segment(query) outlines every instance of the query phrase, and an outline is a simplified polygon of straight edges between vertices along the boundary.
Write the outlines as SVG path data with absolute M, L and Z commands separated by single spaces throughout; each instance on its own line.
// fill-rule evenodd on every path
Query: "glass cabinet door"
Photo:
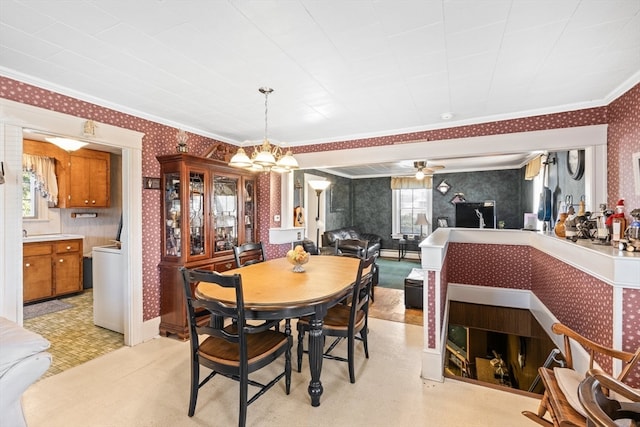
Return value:
M 244 184 L 244 239 L 245 243 L 250 243 L 254 242 L 255 218 L 255 180 L 251 179 L 245 179 Z
M 189 255 L 198 255 L 205 254 L 206 250 L 206 239 L 205 204 L 205 178 L 204 173 L 191 171 L 189 173 L 189 199 L 188 201 L 189 215 L 187 222 L 189 229 Z
M 238 189 L 239 179 L 236 177 L 220 176 L 214 176 L 213 204 L 215 223 L 215 251 L 230 250 L 238 244 Z
M 180 172 L 171 172 L 164 175 L 165 188 L 164 195 L 165 198 L 164 203 L 165 212 L 164 213 L 165 224 L 164 243 L 165 256 L 181 256 L 181 250 L 182 234 L 180 224 L 181 220 L 180 179 Z

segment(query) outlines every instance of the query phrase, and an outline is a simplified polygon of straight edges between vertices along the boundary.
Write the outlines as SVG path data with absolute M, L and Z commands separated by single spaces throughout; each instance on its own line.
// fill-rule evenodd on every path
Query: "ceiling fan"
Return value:
M 428 175 L 432 175 L 437 170 L 443 169 L 445 167 L 441 165 L 433 165 L 427 166 L 427 161 L 414 161 L 414 166 L 417 170 L 415 177 L 416 179 L 421 180 Z

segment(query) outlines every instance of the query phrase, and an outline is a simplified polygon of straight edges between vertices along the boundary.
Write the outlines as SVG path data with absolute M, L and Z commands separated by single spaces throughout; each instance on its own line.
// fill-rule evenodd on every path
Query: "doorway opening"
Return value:
M 143 323 L 142 304 L 142 204 L 140 193 L 142 186 L 142 133 L 105 124 L 100 124 L 101 134 L 92 141 L 98 144 L 102 144 L 107 147 L 118 147 L 122 153 L 122 212 L 123 216 L 122 243 L 123 270 L 121 277 L 126 297 L 125 305 L 124 334 L 125 345 L 132 346 L 151 338 L 157 334 L 157 323 L 154 318 Z M 24 128 L 45 129 L 60 135 L 75 135 L 82 126 L 84 119 L 4 99 L 0 103 L 5 114 L 1 123 L 3 132 L 0 133 L 0 151 L 3 155 L 7 180 L 5 185 L 0 187 L 0 197 L 4 200 L 15 201 L 14 205 L 9 203 L 0 222 L 0 234 L 5 236 L 0 244 L 0 264 L 5 266 L 22 264 L 22 218 L 20 206 L 20 195 L 22 188 L 17 177 L 22 169 L 22 144 Z M 23 324 L 23 270 L 14 268 L 0 268 L 1 285 L 0 293 L 3 297 L 1 303 L 3 316 Z

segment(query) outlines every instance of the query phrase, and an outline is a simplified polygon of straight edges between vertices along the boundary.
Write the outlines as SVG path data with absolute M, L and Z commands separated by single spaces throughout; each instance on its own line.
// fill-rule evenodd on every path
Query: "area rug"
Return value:
M 23 309 L 23 316 L 24 320 L 35 318 L 43 315 L 60 311 L 73 307 L 74 306 L 64 301 L 56 300 L 52 300 L 25 306 Z
M 386 288 L 404 290 L 404 280 L 409 274 L 413 268 L 420 268 L 419 262 L 416 262 L 404 260 L 399 261 L 395 260 L 379 258 L 376 262 L 379 269 L 379 279 L 378 286 Z

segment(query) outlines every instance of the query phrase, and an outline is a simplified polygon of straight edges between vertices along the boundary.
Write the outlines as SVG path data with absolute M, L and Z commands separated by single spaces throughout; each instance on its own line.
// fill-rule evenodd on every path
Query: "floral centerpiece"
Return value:
M 299 245 L 296 245 L 295 248 L 288 251 L 286 257 L 289 262 L 294 265 L 293 270 L 295 272 L 303 272 L 305 271 L 302 265 L 308 263 L 310 254 L 304 250 L 303 246 Z

